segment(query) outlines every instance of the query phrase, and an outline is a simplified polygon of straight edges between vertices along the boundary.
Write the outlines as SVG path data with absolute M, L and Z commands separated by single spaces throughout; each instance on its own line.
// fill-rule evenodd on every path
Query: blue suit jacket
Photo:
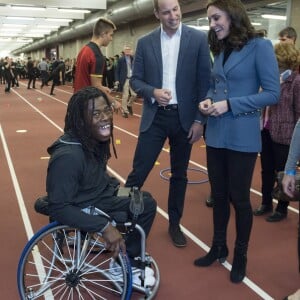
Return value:
M 205 96 L 209 87 L 210 72 L 211 68 L 209 51 L 206 34 L 202 32 L 182 24 L 182 29 L 179 53 L 178 56 L 176 80 L 176 89 L 178 104 L 179 115 L 182 127 L 188 132 L 194 120 L 203 120 L 203 116 L 199 113 L 198 104 Z M 155 88 L 162 89 L 162 76 L 163 72 L 162 67 L 161 38 L 161 29 L 160 27 L 147 35 L 141 38 L 138 42 L 134 60 L 133 73 L 130 82 L 131 86 L 135 92 L 143 97 L 144 102 L 143 107 L 143 112 L 140 127 L 140 131 L 146 131 L 152 123 L 158 107 L 157 102 L 152 102 L 153 93 Z
M 232 52 L 223 66 L 224 52 L 215 57 L 212 73 L 212 78 L 210 87 L 207 97 L 217 102 L 228 98 L 232 110 L 218 117 L 209 117 L 207 121 L 206 136 L 206 144 L 211 147 L 222 148 L 245 152 L 259 152 L 261 148 L 260 119 L 261 109 L 266 106 L 274 104 L 278 102 L 280 94 L 279 72 L 277 62 L 272 45 L 270 41 L 262 38 L 254 38 L 247 43 L 241 50 Z
M 128 72 L 127 68 L 128 68 L 125 56 L 122 56 L 118 61 L 115 73 L 115 81 L 119 81 L 120 85 L 119 87 L 119 91 L 123 92 L 123 88 L 126 80 L 127 78 Z M 133 58 L 134 57 L 130 56 L 131 62 L 133 62 Z

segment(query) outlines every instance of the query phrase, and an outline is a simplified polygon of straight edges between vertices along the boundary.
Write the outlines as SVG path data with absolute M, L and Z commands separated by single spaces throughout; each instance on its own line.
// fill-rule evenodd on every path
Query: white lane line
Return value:
M 25 204 L 15 171 L 13 164 L 7 144 L 4 133 L 0 123 L 0 135 L 4 151 L 8 165 L 11 177 L 17 198 L 18 203 L 20 211 L 24 225 L 28 241 L 33 235 L 33 231 L 28 213 Z M 32 251 L 34 262 L 35 260 L 35 266 L 41 282 L 43 282 L 43 279 L 46 278 L 46 273 L 44 265 L 41 257 L 37 246 L 33 252 Z M 49 300 L 54 299 L 51 291 L 44 294 Z
M 12 160 L 10 154 L 2 128 L 1 123 L 0 125 L 0 134 L 1 140 L 6 158 L 8 165 L 11 177 L 16 195 L 19 207 L 27 236 L 28 239 L 32 237 L 33 235 L 33 231 L 29 217 L 26 208 L 22 194 L 18 180 L 15 171 Z
M 261 288 L 251 280 L 247 277 L 246 276 L 242 282 L 246 285 L 257 294 L 265 300 L 272 300 L 274 299 Z M 187 236 L 196 244 L 205 251 L 207 252 L 210 250 L 209 246 L 202 241 L 185 227 L 181 225 L 182 230 L 185 234 Z M 122 177 L 116 172 L 110 168 L 108 167 L 109 172 L 121 182 L 124 184 L 126 180 Z M 157 212 L 163 216 L 164 218 L 168 220 L 168 214 L 163 210 L 159 207 L 157 207 Z M 229 262 L 225 261 L 222 265 L 228 270 L 230 271 L 232 266 Z
M 246 276 L 243 282 L 246 285 L 251 289 L 257 294 L 265 300 L 270 300 L 274 299 L 252 281 L 247 277 Z M 186 228 L 183 226 L 181 226 L 183 231 L 191 240 L 205 251 L 208 252 L 210 248 L 203 242 L 199 239 L 192 233 Z M 35 107 L 22 96 L 21 95 L 17 93 L 23 101 L 30 105 L 33 109 L 39 113 L 54 126 L 60 130 L 62 132 L 63 132 L 62 128 L 61 128 L 57 125 L 44 114 Z M 126 180 L 122 177 L 115 171 L 109 167 L 108 168 L 109 172 L 114 176 L 121 182 L 124 184 Z M 158 207 L 157 211 L 160 214 L 166 219 L 168 220 L 168 215 L 165 211 Z M 124 132 L 132 136 L 137 137 L 137 136 L 127 131 L 122 129 L 119 127 L 115 126 L 115 127 Z M 227 261 L 222 265 L 229 270 L 231 269 L 231 263 L 230 265 Z M 198 164 L 198 163 L 192 162 L 194 164 L 205 169 L 207 168 Z M 168 150 L 164 148 L 164 151 L 168 152 Z

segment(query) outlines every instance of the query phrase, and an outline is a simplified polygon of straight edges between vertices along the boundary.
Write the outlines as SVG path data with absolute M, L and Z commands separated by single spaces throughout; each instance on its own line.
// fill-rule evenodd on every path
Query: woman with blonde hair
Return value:
M 281 90 L 280 99 L 278 103 L 269 107 L 267 117 L 264 121 L 265 126 L 262 131 L 262 150 L 261 154 L 262 176 L 262 203 L 260 207 L 254 211 L 254 215 L 260 216 L 272 210 L 272 192 L 276 179 L 276 172 L 283 170 L 287 159 L 293 131 L 296 124 L 300 116 L 300 76 L 298 70 L 300 62 L 300 53 L 293 43 L 279 43 L 275 45 L 275 52 L 281 74 Z M 279 200 L 276 208 L 272 215 L 268 216 L 266 220 L 269 222 L 279 222 L 287 217 L 287 210 L 289 203 L 284 201 Z

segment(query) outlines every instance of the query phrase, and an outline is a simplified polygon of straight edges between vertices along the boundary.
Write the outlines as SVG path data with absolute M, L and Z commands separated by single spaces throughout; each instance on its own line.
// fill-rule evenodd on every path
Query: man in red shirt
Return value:
M 91 41 L 81 49 L 77 57 L 77 61 L 75 78 L 74 87 L 74 93 L 83 88 L 89 86 L 97 87 L 99 89 L 107 95 L 111 103 L 115 108 L 119 108 L 120 104 L 114 100 L 112 96 L 110 96 L 111 90 L 107 87 L 102 85 L 103 73 L 106 65 L 106 61 L 104 56 L 101 51 L 101 47 L 107 47 L 112 40 L 114 32 L 116 28 L 115 24 L 111 21 L 104 18 L 100 18 L 95 24 L 93 30 L 93 35 Z

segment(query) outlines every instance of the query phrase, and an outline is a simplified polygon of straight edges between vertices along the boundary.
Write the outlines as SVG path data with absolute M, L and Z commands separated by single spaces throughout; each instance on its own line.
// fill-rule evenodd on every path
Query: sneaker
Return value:
M 123 281 L 123 275 L 122 277 L 121 267 L 115 260 L 111 259 L 109 267 L 109 271 L 111 276 L 113 280 L 118 281 Z M 149 286 L 151 287 L 155 285 L 155 281 L 154 272 L 150 267 L 146 267 L 145 270 L 145 275 L 144 284 L 143 286 Z M 132 270 L 132 283 L 137 286 L 142 286 L 142 284 L 140 277 L 141 273 L 141 269 L 140 269 L 133 267 Z
M 181 230 L 179 225 L 170 225 L 169 228 L 169 234 L 172 240 L 173 244 L 177 247 L 185 247 L 187 242 L 186 243 L 186 239 Z

